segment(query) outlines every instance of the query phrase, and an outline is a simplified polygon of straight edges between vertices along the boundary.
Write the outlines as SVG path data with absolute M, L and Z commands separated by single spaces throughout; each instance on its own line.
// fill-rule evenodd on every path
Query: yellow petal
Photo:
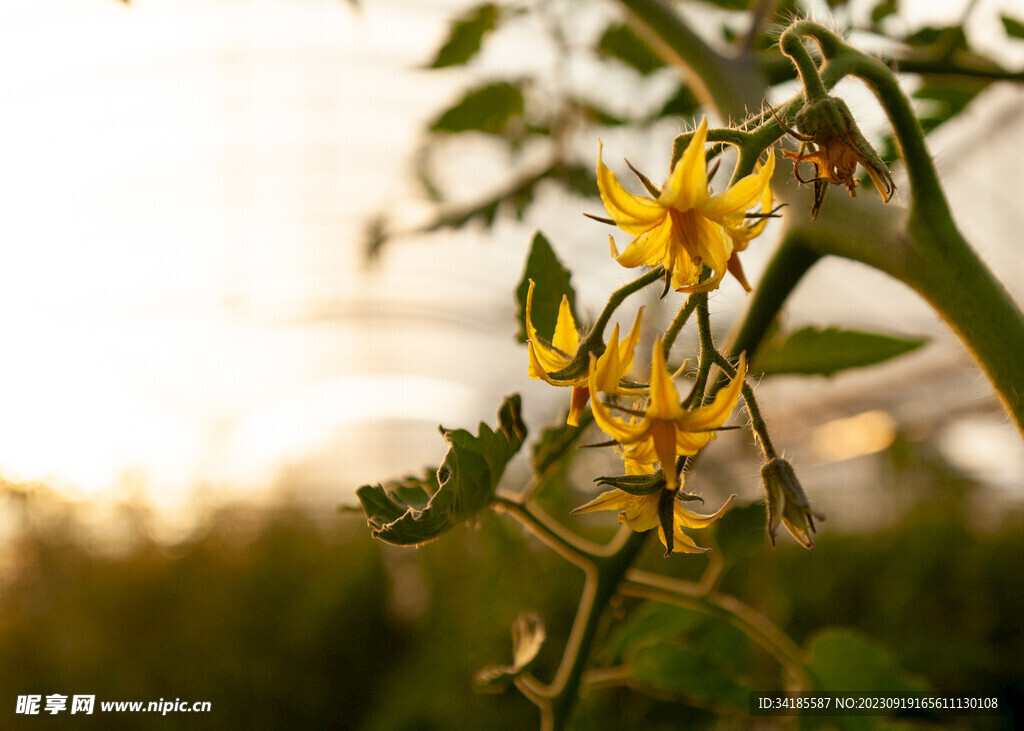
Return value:
M 625 445 L 634 443 L 646 437 L 648 426 L 644 421 L 637 423 L 628 424 L 612 417 L 609 409 L 599 400 L 596 376 L 596 359 L 591 355 L 588 380 L 592 405 L 591 406 L 595 420 L 600 428 L 621 444 Z
M 628 375 L 632 369 L 634 357 L 635 347 L 639 341 L 642 317 L 644 308 L 642 306 L 638 311 L 633 324 L 626 338 L 619 347 L 619 357 L 621 365 L 621 369 L 620 378 Z
M 760 169 L 748 175 L 721 193 L 711 197 L 699 208 L 700 213 L 709 218 L 719 220 L 730 214 L 737 212 L 744 212 L 753 206 L 761 199 L 774 171 L 775 163 L 774 152 L 770 150 L 767 162 Z
M 596 365 L 596 382 L 600 391 L 607 393 L 615 393 L 621 376 L 621 362 L 619 358 L 619 327 L 616 322 L 604 353 L 598 359 Z
M 528 341 L 529 366 L 528 371 L 530 377 L 536 380 L 542 380 L 552 385 L 561 387 L 573 385 L 578 381 L 582 382 L 582 378 L 565 380 L 557 379 L 553 379 L 547 374 L 550 372 L 556 372 L 565 366 L 554 367 L 546 369 L 544 365 L 537 357 L 538 350 L 532 341 Z M 566 361 L 566 365 L 572 361 Z
M 603 145 L 599 144 L 599 160 L 597 170 L 597 181 L 601 198 L 607 212 L 617 225 L 625 231 L 635 236 L 644 232 L 657 224 L 664 214 L 663 208 L 652 199 L 631 194 L 621 185 L 612 171 L 605 166 L 602 160 Z
M 579 341 L 579 334 L 571 311 L 571 307 L 567 296 L 563 294 L 556 321 L 556 326 L 552 342 L 554 347 L 569 355 L 574 355 L 578 349 Z
M 625 509 L 628 503 L 628 499 L 632 496 L 625 492 L 617 489 L 613 489 L 605 492 L 587 503 L 572 510 L 570 514 L 579 514 L 603 510 L 621 510 Z
M 693 554 L 707 553 L 711 550 L 710 548 L 700 547 L 677 525 L 673 531 L 674 540 L 673 547 L 673 552 Z M 659 526 L 659 535 L 663 545 L 667 545 L 665 541 L 662 529 Z
M 658 507 L 659 494 L 655 492 L 647 495 L 630 495 L 619 521 L 624 523 L 632 530 L 636 532 L 642 532 L 650 530 L 657 526 L 659 522 Z
M 672 223 L 668 215 L 665 215 L 663 210 L 662 220 L 648 231 L 636 237 L 616 259 L 623 267 L 631 268 L 642 265 L 651 266 L 656 266 L 661 263 L 665 256 L 672 234 Z
M 661 465 L 668 491 L 675 491 L 678 486 L 678 474 L 676 468 L 676 443 L 675 424 L 672 420 L 652 419 L 651 436 L 655 452 Z
M 677 426 L 684 431 L 692 431 L 698 429 L 712 429 L 721 426 L 729 417 L 737 402 L 743 386 L 746 369 L 745 353 L 740 356 L 736 377 L 732 379 L 728 385 L 718 391 L 712 403 L 692 411 L 686 412 L 677 420 Z
M 707 200 L 707 173 L 705 153 L 705 147 L 707 132 L 707 121 L 705 117 L 693 135 L 689 144 L 673 169 L 657 201 L 660 205 L 683 211 L 689 210 L 701 205 Z
M 563 353 L 551 347 L 540 338 L 532 322 L 532 300 L 535 283 L 530 279 L 527 296 L 525 319 L 528 341 L 533 344 L 530 357 L 530 374 L 531 378 L 549 380 L 540 373 L 552 373 L 560 371 L 572 362 L 571 354 L 575 352 L 575 347 L 571 353 Z
M 703 529 L 707 527 L 722 516 L 728 510 L 736 496 L 732 494 L 717 512 L 710 515 L 701 515 L 687 509 L 682 502 L 677 501 L 674 507 L 675 519 L 675 524 L 678 526 L 693 529 Z
M 646 418 L 672 420 L 681 417 L 684 413 L 679 403 L 679 397 L 666 363 L 661 341 L 659 337 L 654 343 L 652 357 L 650 384 L 650 397 L 651 401 L 646 413 Z

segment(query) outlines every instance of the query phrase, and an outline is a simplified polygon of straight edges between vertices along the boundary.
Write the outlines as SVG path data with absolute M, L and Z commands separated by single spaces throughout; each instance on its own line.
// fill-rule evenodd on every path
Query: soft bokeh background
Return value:
M 557 64 L 534 19 L 499 35 L 471 69 L 424 71 L 454 12 L 471 4 L 452 0 L 383 0 L 354 6 L 330 0 L 35 0 L 0 6 L 0 145 L 0 341 L 5 346 L 0 389 L 0 713 L 6 719 L 20 693 L 95 693 L 103 699 L 210 699 L 217 723 L 385 728 L 449 728 L 468 719 L 497 719 L 495 728 L 531 728 L 535 711 L 515 694 L 479 697 L 469 690 L 475 669 L 508 658 L 507 628 L 519 610 L 540 609 L 556 639 L 568 628 L 580 577 L 493 515 L 418 552 L 374 545 L 359 517 L 335 512 L 357 486 L 436 464 L 444 451 L 435 426 L 470 426 L 492 415 L 503 393 L 522 391 L 534 430 L 562 406 L 525 374 L 512 296 L 533 231 L 542 227 L 572 270 L 585 312 L 595 313 L 605 293 L 626 278 L 580 211 L 599 207 L 555 189 L 543 190 L 524 220 L 392 239 L 372 262 L 366 258 L 366 227 L 380 213 L 400 232 L 424 226 L 434 210 L 411 175 L 422 128 L 470 82 L 502 69 L 540 70 Z M 887 643 L 903 665 L 949 691 L 993 691 L 1022 703 L 1024 448 L 973 363 L 934 315 L 898 284 L 850 262 L 829 261 L 801 285 L 788 312 L 789 324 L 842 325 L 932 338 L 922 351 L 890 364 L 828 379 L 778 379 L 761 385 L 762 410 L 827 521 L 816 551 L 762 547 L 729 576 L 729 587 L 802 641 L 818 627 L 848 623 Z M 1024 91 L 996 83 L 929 140 L 962 227 L 1019 301 L 1024 300 L 1024 265 L 1017 253 L 1024 158 Z M 758 467 L 745 445 L 721 440 L 692 484 L 706 495 L 759 499 Z M 482 143 L 444 149 L 439 171 L 458 201 L 499 183 L 508 161 Z M 967 27 L 973 38 L 1012 68 L 1024 64 L 1024 43 L 1006 43 L 997 13 L 1022 13 L 1018 2 L 979 2 Z M 684 120 L 666 120 L 634 139 L 610 130 L 605 146 L 655 170 Z M 612 106 L 626 91 L 655 100 L 672 84 L 669 69 L 633 89 L 627 74 L 601 79 L 585 64 L 567 71 L 565 87 L 599 84 Z M 623 718 L 671 718 L 669 707 L 610 691 L 590 698 L 582 717 L 598 719 L 604 706 L 625 708 Z M 910 27 L 960 19 L 967 2 L 903 2 L 899 21 Z M 743 308 L 743 292 L 729 284 L 714 299 L 715 314 L 724 323 Z M 871 96 L 852 84 L 841 89 L 859 116 L 878 122 Z M 772 247 L 768 236 L 743 259 L 753 281 Z M 581 44 L 616 12 L 610 4 L 592 10 Z M 649 300 L 654 319 L 672 316 Z

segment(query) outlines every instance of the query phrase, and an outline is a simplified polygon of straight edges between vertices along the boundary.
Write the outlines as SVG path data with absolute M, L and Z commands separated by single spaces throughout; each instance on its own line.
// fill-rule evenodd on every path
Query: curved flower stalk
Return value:
M 603 510 L 619 510 L 619 521 L 635 532 L 644 532 L 657 527 L 662 544 L 668 547 L 665 531 L 661 524 L 659 513 L 660 491 L 644 495 L 634 495 L 619 489 L 614 489 L 603 493 L 593 500 L 573 510 L 570 514 L 578 514 Z M 712 515 L 702 515 L 687 509 L 680 500 L 673 498 L 673 532 L 672 551 L 684 553 L 705 553 L 712 549 L 697 545 L 683 529 L 703 529 L 709 526 L 729 509 L 735 497 L 734 494 Z
M 530 378 L 561 387 L 573 387 L 567 423 L 576 427 L 589 399 L 588 380 L 586 374 L 575 376 L 563 374 L 573 365 L 580 347 L 580 336 L 567 299 L 563 295 L 552 340 L 548 342 L 538 335 L 531 318 L 532 300 L 535 283 L 530 279 L 525 316 L 528 344 Z M 646 393 L 646 387 L 632 384 L 623 380 L 632 368 L 635 347 L 639 339 L 643 310 L 641 307 L 625 340 L 619 343 L 619 324 L 614 325 L 608 345 L 596 361 L 596 382 L 601 390 L 607 393 L 615 393 L 641 395 Z
M 677 456 L 694 455 L 716 436 L 715 431 L 729 418 L 742 390 L 746 368 L 745 356 L 741 355 L 736 375 L 729 384 L 720 390 L 710 404 L 691 410 L 684 410 L 666 363 L 661 341 L 657 339 L 653 346 L 650 382 L 650 401 L 641 419 L 627 422 L 613 417 L 608 406 L 604 405 L 597 396 L 600 386 L 597 376 L 596 359 L 592 358 L 588 383 L 593 402 L 592 408 L 597 424 L 625 449 L 625 457 L 641 464 L 661 463 L 667 489 L 674 492 L 680 485 L 675 467 Z
M 606 210 L 616 225 L 634 238 L 620 255 L 614 241 L 610 238 L 612 256 L 625 267 L 664 265 L 674 289 L 686 292 L 708 291 L 718 288 L 740 240 L 742 247 L 764 227 L 759 224 L 749 228 L 745 225 L 746 211 L 762 200 L 774 170 L 774 153 L 770 150 L 766 164 L 717 195 L 709 194 L 705 150 L 708 122 L 704 119 L 660 192 L 649 186 L 656 199 L 630 194 L 603 163 L 600 149 L 597 173 L 599 191 Z M 700 279 L 705 265 L 713 274 L 702 283 Z

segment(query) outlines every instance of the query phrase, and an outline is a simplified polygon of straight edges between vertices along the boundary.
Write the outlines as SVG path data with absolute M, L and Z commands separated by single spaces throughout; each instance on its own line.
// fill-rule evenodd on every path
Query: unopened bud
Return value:
M 801 545 L 809 549 L 815 547 L 812 535 L 815 531 L 814 518 L 822 522 L 826 517 L 812 509 L 789 461 L 774 457 L 762 467 L 762 477 L 767 495 L 768 531 L 773 546 L 775 545 L 776 533 L 780 522 L 784 524 L 788 530 Z

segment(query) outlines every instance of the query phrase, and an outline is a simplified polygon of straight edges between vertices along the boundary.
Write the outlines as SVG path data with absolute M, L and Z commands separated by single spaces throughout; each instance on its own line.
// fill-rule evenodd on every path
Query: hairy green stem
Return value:
M 625 300 L 628 296 L 656 281 L 665 274 L 664 267 L 659 265 L 632 281 L 624 285 L 612 293 L 594 325 L 593 332 L 600 337 L 614 312 Z
M 667 361 L 671 349 L 678 335 L 698 304 L 698 299 L 695 295 L 691 295 L 686 301 L 680 309 L 662 338 L 663 352 Z

